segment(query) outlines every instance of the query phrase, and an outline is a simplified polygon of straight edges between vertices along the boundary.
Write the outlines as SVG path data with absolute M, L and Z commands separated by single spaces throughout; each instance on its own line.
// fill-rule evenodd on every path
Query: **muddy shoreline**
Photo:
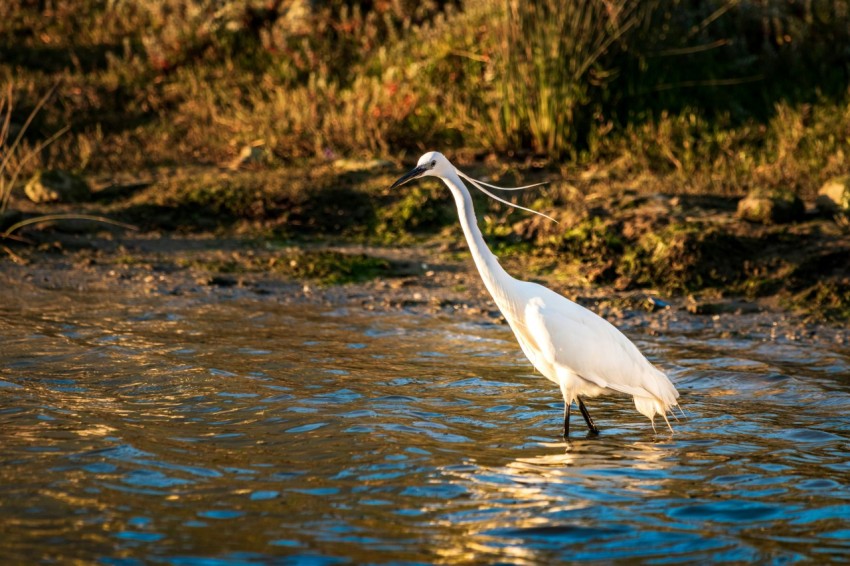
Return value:
M 381 258 L 396 267 L 393 272 L 365 281 L 330 285 L 310 280 L 297 280 L 272 270 L 246 269 L 223 272 L 210 266 L 221 266 L 223 261 L 244 265 L 272 265 L 282 255 L 281 249 L 256 239 L 187 235 L 73 235 L 52 233 L 49 245 L 19 249 L 18 262 L 5 261 L 0 272 L 0 282 L 8 291 L 14 289 L 22 310 L 32 293 L 106 293 L 127 295 L 182 296 L 212 301 L 239 299 L 315 305 L 319 308 L 348 308 L 379 312 L 404 311 L 413 316 L 463 318 L 473 322 L 503 324 L 503 320 L 480 281 L 469 257 L 446 258 L 445 246 L 396 247 L 314 244 L 311 249 L 350 255 Z M 712 335 L 722 337 L 745 336 L 764 341 L 805 341 L 843 350 L 850 342 L 850 332 L 842 321 L 819 321 L 782 309 L 773 299 L 747 300 L 737 297 L 708 299 L 671 295 L 651 289 L 617 290 L 610 286 L 591 287 L 572 286 L 552 278 L 533 278 L 602 315 L 632 334 L 694 333 L 709 330 Z M 505 267 L 519 276 L 522 262 L 508 257 Z
M 94 183 L 89 198 L 81 202 L 37 204 L 14 192 L 2 228 L 9 228 L 10 218 L 34 218 L 46 214 L 87 214 L 132 224 L 137 231 L 96 222 L 73 220 L 33 223 L 3 241 L 0 283 L 25 292 L 43 290 L 196 295 L 200 297 L 256 296 L 262 299 L 354 307 L 376 311 L 404 309 L 412 313 L 496 321 L 502 320 L 476 273 L 459 229 L 453 203 L 441 183 L 426 181 L 393 192 L 387 189 L 399 171 L 383 162 L 366 170 L 353 172 L 329 166 L 282 170 L 189 170 L 149 172 L 146 182 L 103 178 Z M 848 343 L 847 321 L 850 316 L 850 231 L 842 219 L 819 215 L 811 202 L 803 218 L 785 225 L 746 222 L 736 215 L 736 198 L 658 192 L 655 185 L 643 187 L 637 179 L 570 179 L 550 170 L 530 168 L 514 171 L 510 183 L 547 181 L 546 187 L 518 202 L 556 217 L 557 223 L 511 209 L 476 194 L 476 209 L 483 235 L 508 272 L 518 278 L 540 282 L 626 327 L 655 333 L 679 325 L 685 328 L 716 327 L 720 333 L 749 333 L 766 339 L 821 340 L 840 345 Z M 488 178 L 486 163 L 467 165 L 476 176 Z

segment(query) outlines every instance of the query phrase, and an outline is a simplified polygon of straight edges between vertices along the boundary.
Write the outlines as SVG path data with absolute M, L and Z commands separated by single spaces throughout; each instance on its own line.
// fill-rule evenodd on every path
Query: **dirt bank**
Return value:
M 314 246 L 297 250 L 302 259 L 329 254 L 380 260 L 381 274 L 359 282 L 325 284 L 313 279 L 294 278 L 284 272 L 259 267 L 277 264 L 290 251 L 255 240 L 191 236 L 107 237 L 51 234 L 57 239 L 40 250 L 27 250 L 25 261 L 5 262 L 0 273 L 0 284 L 19 288 L 23 308 L 26 297 L 35 292 L 123 293 L 168 296 L 180 295 L 205 300 L 244 298 L 282 303 L 307 303 L 322 308 L 352 308 L 376 311 L 403 310 L 414 316 L 465 318 L 475 322 L 503 322 L 468 258 L 448 258 L 445 247 L 397 248 L 354 246 Z M 843 322 L 816 320 L 777 307 L 775 300 L 744 300 L 740 298 L 697 299 L 687 296 L 670 296 L 652 289 L 618 290 L 610 286 L 572 286 L 556 278 L 535 278 L 611 320 L 630 334 L 690 333 L 708 329 L 721 336 L 746 336 L 767 341 L 806 341 L 841 350 L 850 343 L 850 333 Z M 510 260 L 506 266 L 514 272 L 522 270 L 522 261 Z
M 96 181 L 92 197 L 83 203 L 36 205 L 17 195 L 10 204 L 16 219 L 69 212 L 97 215 L 135 224 L 137 232 L 87 221 L 68 220 L 34 224 L 15 232 L 17 240 L 5 239 L 0 271 L 7 284 L 100 290 L 131 286 L 139 292 L 171 293 L 244 292 L 273 294 L 281 299 L 353 304 L 372 309 L 397 308 L 465 316 L 499 318 L 472 268 L 447 192 L 438 183 L 425 183 L 393 192 L 385 190 L 398 170 L 381 163 L 370 170 L 341 170 L 329 166 L 273 171 L 180 170 L 151 172 L 146 179 Z M 766 324 L 787 323 L 789 335 L 804 335 L 808 323 L 823 322 L 840 329 L 850 316 L 850 235 L 841 222 L 809 212 L 802 222 L 779 225 L 750 224 L 735 217 L 736 199 L 671 194 L 607 182 L 576 185 L 552 172 L 529 170 L 520 177 L 524 180 L 548 179 L 552 184 L 533 201 L 521 201 L 558 218 L 558 224 L 482 200 L 475 201 L 484 235 L 509 272 L 521 278 L 537 280 L 620 321 L 651 312 L 647 320 L 684 316 L 740 320 L 745 315 Z

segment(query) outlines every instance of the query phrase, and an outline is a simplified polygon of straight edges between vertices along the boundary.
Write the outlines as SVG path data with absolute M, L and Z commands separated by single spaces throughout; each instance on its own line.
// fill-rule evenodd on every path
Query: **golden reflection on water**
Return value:
M 848 373 L 850 358 L 841 352 L 823 353 L 820 375 L 806 365 L 786 366 L 747 359 L 751 342 L 721 355 L 697 342 L 694 353 L 660 340 L 651 344 L 674 367 L 688 415 L 656 435 L 625 398 L 598 402 L 601 436 L 559 441 L 559 393 L 542 378 L 530 375 L 506 329 L 407 314 L 377 315 L 260 300 L 204 302 L 185 298 L 78 298 L 0 318 L 0 338 L 7 337 L 0 373 L 0 482 L 6 489 L 0 510 L 0 553 L 19 563 L 56 547 L 51 557 L 92 564 L 114 556 L 142 562 L 185 556 L 187 563 L 247 556 L 260 562 L 293 555 L 293 562 L 341 558 L 357 562 L 404 562 L 545 564 L 573 559 L 581 549 L 595 561 L 673 558 L 702 563 L 720 557 L 743 563 L 822 556 L 789 546 L 795 537 L 844 557 L 850 428 L 841 416 L 850 408 L 850 395 L 840 377 Z M 657 549 L 640 541 L 652 536 Z
M 504 466 L 493 468 L 478 466 L 469 470 L 442 468 L 441 473 L 449 482 L 462 485 L 469 493 L 468 500 L 460 506 L 476 509 L 476 520 L 467 526 L 444 520 L 437 523 L 453 536 L 441 539 L 435 550 L 442 564 L 480 563 L 498 556 L 517 564 L 539 564 L 543 559 L 538 550 L 521 537 L 492 533 L 515 532 L 552 525 L 552 516 L 590 508 L 598 504 L 593 499 L 579 497 L 563 498 L 563 492 L 569 492 L 572 486 L 587 486 L 598 489 L 593 483 L 605 470 L 616 471 L 623 469 L 623 461 L 628 461 L 632 469 L 660 472 L 671 466 L 674 453 L 670 446 L 660 442 L 634 441 L 626 444 L 593 440 L 544 443 L 538 443 L 546 452 L 529 456 L 521 454 Z M 640 496 L 661 493 L 672 478 L 659 474 L 636 478 L 628 474 L 604 474 L 605 490 L 632 492 Z M 611 460 L 606 454 L 615 451 L 619 453 L 619 459 Z M 511 501 L 510 512 L 504 512 L 505 501 Z
M 92 424 L 85 428 L 82 428 L 75 431 L 80 437 L 99 437 L 108 436 L 116 433 L 118 429 L 112 426 L 100 423 L 101 424 Z

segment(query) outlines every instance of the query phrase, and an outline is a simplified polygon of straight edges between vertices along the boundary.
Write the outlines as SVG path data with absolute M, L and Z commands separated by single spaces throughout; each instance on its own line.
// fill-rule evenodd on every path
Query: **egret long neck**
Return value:
M 505 308 L 509 308 L 509 302 L 505 290 L 512 278 L 500 265 L 497 258 L 488 248 L 478 227 L 471 196 L 465 185 L 453 171 L 444 181 L 451 191 L 455 199 L 460 222 L 472 256 L 481 277 L 487 289 L 503 313 L 508 315 Z

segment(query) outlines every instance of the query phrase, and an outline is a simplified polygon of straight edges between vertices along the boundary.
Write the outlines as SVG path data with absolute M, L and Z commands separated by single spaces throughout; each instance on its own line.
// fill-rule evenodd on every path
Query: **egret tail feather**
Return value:
M 662 413 L 662 415 L 671 433 L 673 433 L 673 430 L 671 425 L 667 417 L 666 413 Z
M 649 418 L 653 425 L 653 429 L 655 430 L 654 421 L 654 416 L 658 414 L 662 415 L 664 419 L 671 431 L 673 430 L 666 415 L 667 411 L 671 409 L 671 405 L 659 399 L 654 398 L 635 396 L 634 401 L 636 408 L 640 413 Z

